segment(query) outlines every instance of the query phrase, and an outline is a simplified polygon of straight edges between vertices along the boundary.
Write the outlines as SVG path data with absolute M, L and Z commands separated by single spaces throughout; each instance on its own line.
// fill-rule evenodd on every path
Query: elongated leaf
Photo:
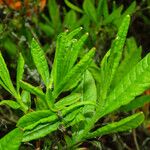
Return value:
M 14 96 L 17 97 L 17 94 L 14 88 L 10 77 L 9 72 L 6 65 L 1 53 L 0 51 L 0 78 L 1 82 L 0 83 L 3 83 L 1 84 L 5 86 L 3 87 Z
M 150 77 L 149 79 L 150 73 L 150 54 L 148 54 L 145 58 L 138 63 L 127 75 L 127 76 L 122 79 L 122 80 L 110 94 L 107 99 L 105 104 L 102 109 L 100 108 L 98 108 L 102 110 L 98 110 L 101 112 L 102 116 L 111 112 L 119 108 L 119 107 L 127 104 L 133 100 L 134 100 L 135 97 L 141 94 L 147 89 L 150 87 Z
M 83 79 L 81 83 L 75 91 L 76 92 L 82 93 L 81 94 L 81 101 L 88 101 L 95 102 L 96 104 L 97 96 L 97 91 L 96 87 L 95 82 L 91 73 L 87 70 L 86 71 L 83 75 Z M 85 106 L 83 109 L 83 113 L 95 112 L 94 111 L 94 106 Z
M 61 30 L 60 29 L 61 23 L 60 16 L 59 7 L 57 3 L 56 4 L 56 0 L 48 0 L 48 8 L 49 14 L 51 18 L 53 24 L 53 28 L 57 31 Z
M 141 111 L 140 113 L 135 114 L 128 117 L 119 121 L 119 122 L 110 123 L 107 125 L 98 129 L 92 133 L 89 133 L 87 136 L 87 138 L 93 138 L 95 137 L 104 135 L 112 133 L 127 131 L 137 127 L 144 121 L 144 115 Z
M 75 103 L 80 100 L 81 96 L 81 94 L 77 93 L 73 93 L 75 94 L 72 94 L 59 100 L 56 104 L 55 102 L 55 107 L 59 109 L 60 110 L 67 106 L 68 106 Z
M 28 108 L 28 109 L 31 108 L 31 97 L 30 92 L 23 90 L 21 94 L 21 98 L 23 102 Z
M 0 103 L 0 105 L 7 105 L 12 108 L 15 109 L 21 108 L 20 107 L 20 105 L 16 102 L 12 100 L 2 100 Z
M 123 57 L 124 57 L 124 58 L 120 64 L 117 70 L 115 75 L 116 77 L 115 79 L 114 77 L 112 84 L 114 88 L 120 81 L 123 77 L 127 75 L 127 74 L 141 59 L 141 55 L 142 51 L 141 47 L 138 48 L 136 43 L 134 39 L 135 38 L 130 38 L 128 39 L 127 40 L 126 45 L 126 49 L 125 49 Z
M 143 95 L 145 96 L 141 96 L 134 99 L 136 100 L 130 101 L 132 102 L 120 108 L 120 111 L 125 111 L 125 112 L 134 110 L 140 107 L 145 106 L 143 105 L 150 102 L 150 96 L 148 95 Z
M 70 113 L 76 108 L 76 109 L 81 107 L 85 105 L 95 105 L 94 103 L 90 102 L 79 102 L 76 104 L 74 104 L 69 107 L 64 108 L 64 110 L 62 110 L 61 115 L 52 113 L 51 111 L 47 112 L 48 111 L 39 111 L 30 113 L 24 116 L 19 120 L 17 125 L 18 127 L 22 127 L 24 131 L 25 130 L 31 130 L 36 127 L 40 124 L 49 123 L 54 123 L 59 120 L 59 116 L 63 117 L 64 116 L 65 116 Z M 58 112 L 60 112 L 59 110 Z M 49 117 L 48 115 L 49 113 Z
M 103 10 L 103 6 L 104 0 L 100 0 L 98 3 L 97 12 L 97 16 L 99 19 L 102 15 Z
M 41 89 L 40 89 L 37 87 L 35 87 L 30 84 L 23 81 L 20 81 L 20 84 L 21 88 L 32 93 L 33 94 L 34 94 L 39 97 L 43 99 L 45 99 L 45 96 Z
M 13 130 L 1 139 L 0 140 L 0 150 L 18 150 L 21 143 L 23 136 L 23 132 L 19 129 L 17 128 Z
M 17 121 L 17 126 L 21 128 L 23 128 L 27 126 L 31 125 L 36 122 L 43 118 L 44 118 L 48 117 L 53 114 L 50 110 L 44 110 L 42 111 L 37 111 L 29 113 L 20 118 L 18 122 Z
M 108 2 L 105 0 L 104 0 L 103 5 L 103 15 L 105 19 L 109 16 L 108 6 Z
M 32 39 L 31 46 L 31 52 L 33 59 L 38 71 L 42 78 L 46 86 L 50 85 L 49 84 L 49 76 L 50 78 L 49 74 L 49 70 L 47 62 L 43 51 L 35 39 Z
M 126 37 L 129 25 L 130 20 L 130 16 L 126 16 L 123 21 L 121 26 L 120 27 L 116 38 L 112 44 L 111 48 L 106 55 L 102 61 L 101 66 L 101 83 L 103 87 L 100 92 L 102 102 L 106 97 L 112 81 L 114 77 L 115 73 L 117 69 L 122 56 L 123 47 L 125 42 Z
M 56 98 L 62 91 L 68 90 L 73 87 L 80 78 L 80 77 L 89 66 L 91 62 L 91 58 L 93 57 L 95 50 L 95 48 L 94 48 L 90 50 L 80 61 L 76 66 L 75 64 L 75 68 L 74 66 L 71 71 L 68 73 L 60 84 L 56 90 L 55 88 L 54 94 Z
M 48 23 L 48 25 L 40 22 L 38 25 L 41 29 L 46 35 L 52 37 L 50 36 L 54 35 L 55 31 Z
M 124 6 L 121 6 L 115 10 L 105 19 L 103 23 L 105 24 L 105 25 L 110 23 L 114 20 L 120 17 L 123 7 Z
M 136 8 L 136 1 L 133 1 L 130 5 L 125 11 L 122 15 L 121 17 L 123 18 L 127 15 L 131 15 L 135 12 Z
M 61 125 L 65 125 L 69 126 L 70 122 L 74 119 L 79 111 L 80 110 L 74 110 L 76 111 L 72 111 L 71 113 L 61 120 L 57 120 L 57 122 L 50 122 L 49 120 L 49 123 L 44 123 L 40 124 L 32 130 L 28 131 L 25 131 L 23 141 L 24 142 L 32 140 L 38 139 L 45 136 L 58 129 L 60 130 L 62 129 L 60 129 Z
M 23 136 L 23 140 L 21 141 L 25 142 L 41 138 L 47 135 L 48 134 L 49 134 L 54 131 L 57 130 L 60 124 L 61 123 L 57 122 L 56 123 L 51 125 L 50 123 L 44 124 L 42 126 L 42 124 L 37 127 L 34 129 L 30 131 L 25 131 L 24 135 Z
M 23 77 L 24 67 L 24 60 L 22 55 L 20 52 L 19 56 L 17 70 L 17 82 L 16 80 L 17 87 L 17 91 L 19 94 L 20 85 L 20 81 L 21 81 Z
M 72 10 L 70 11 L 65 15 L 64 22 L 64 26 L 68 28 L 69 29 L 75 29 L 73 28 L 78 27 L 76 23 L 77 21 L 77 16 L 75 12 L 75 11 Z
M 72 9 L 78 12 L 83 13 L 83 10 L 78 7 L 67 0 L 65 0 L 65 4 Z
M 84 0 L 83 4 L 83 8 L 85 12 L 90 18 L 92 20 L 96 23 L 97 21 L 97 15 L 95 7 L 92 2 L 91 0 Z

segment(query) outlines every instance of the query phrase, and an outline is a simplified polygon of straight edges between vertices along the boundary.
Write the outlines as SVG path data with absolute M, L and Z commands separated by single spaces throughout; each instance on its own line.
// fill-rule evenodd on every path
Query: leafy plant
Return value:
M 15 129 L 0 140 L 0 147 L 7 147 L 6 142 L 10 140 L 14 135 L 19 138 L 19 141 L 15 143 L 14 150 L 18 148 L 21 141 L 25 142 L 41 138 L 58 131 L 62 132 L 66 144 L 59 143 L 58 145 L 62 146 L 67 149 L 72 148 L 77 148 L 80 144 L 88 139 L 102 136 L 108 134 L 130 130 L 140 125 L 144 121 L 144 116 L 142 112 L 136 113 L 119 121 L 107 123 L 107 125 L 95 128 L 95 124 L 103 117 L 115 111 L 120 111 L 120 107 L 124 107 L 124 105 L 130 105 L 137 96 L 142 94 L 146 89 L 150 87 L 150 81 L 149 77 L 150 73 L 150 54 L 141 60 L 140 56 L 141 48 L 137 48 L 137 56 L 132 54 L 136 52 L 131 47 L 131 42 L 127 42 L 129 47 L 125 48 L 125 58 L 122 60 L 124 46 L 130 21 L 130 16 L 126 15 L 123 20 L 117 35 L 110 48 L 99 65 L 97 66 L 93 60 L 93 57 L 95 52 L 95 48 L 93 48 L 87 52 L 84 56 L 79 59 L 79 53 L 82 51 L 84 43 L 89 35 L 86 32 L 80 39 L 76 39 L 76 37 L 80 32 L 82 28 L 78 28 L 70 32 L 62 32 L 57 38 L 56 49 L 53 67 L 49 69 L 44 53 L 38 42 L 34 38 L 31 43 L 31 53 L 36 67 L 40 75 L 45 86 L 44 88 L 34 86 L 22 80 L 24 62 L 22 56 L 20 55 L 18 63 L 16 91 L 11 81 L 10 76 L 3 58 L 0 54 L 0 84 L 9 92 L 14 96 L 17 102 L 14 101 L 2 100 L 0 104 L 6 104 L 13 107 L 11 108 L 19 108 L 25 113 L 18 121 Z M 122 73 L 122 67 L 127 65 L 132 59 L 132 64 L 126 73 Z M 31 108 L 31 103 L 30 94 L 34 94 L 34 101 L 35 107 Z M 67 129 L 71 134 L 66 134 Z M 24 90 L 20 93 L 20 87 Z M 119 75 L 120 83 L 117 79 Z M 14 140 L 8 144 L 13 144 Z M 131 39 L 127 41 L 133 41 Z

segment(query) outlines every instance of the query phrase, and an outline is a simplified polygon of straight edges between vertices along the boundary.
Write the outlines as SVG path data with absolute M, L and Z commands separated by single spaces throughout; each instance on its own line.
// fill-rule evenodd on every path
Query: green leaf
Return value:
M 125 11 L 122 15 L 121 17 L 123 18 L 127 15 L 131 15 L 135 12 L 136 8 L 136 1 L 133 1 L 130 5 Z
M 99 18 L 102 16 L 103 9 L 103 6 L 104 0 L 100 0 L 98 3 L 97 12 L 98 19 Z
M 120 7 L 115 10 L 104 20 L 103 24 L 105 25 L 110 23 L 114 21 L 112 20 L 114 20 L 120 17 L 123 7 L 122 4 Z
M 61 22 L 59 8 L 58 3 L 57 5 L 56 0 L 48 0 L 48 8 L 49 14 L 51 18 L 53 24 L 53 28 L 57 31 L 59 31 L 61 26 Z
M 41 124 L 39 124 L 34 128 L 32 129 L 34 130 L 26 131 L 25 130 L 23 141 L 24 142 L 32 140 L 38 139 L 45 136 L 58 129 L 60 129 L 60 126 L 63 125 L 67 125 L 67 127 L 73 122 L 71 122 L 76 116 L 79 112 L 79 110 L 75 110 L 75 111 L 72 110 L 68 115 L 63 118 L 59 120 L 58 121 L 58 116 L 56 116 L 52 118 L 53 120 L 48 120 L 51 119 L 50 117 L 48 118 L 47 119 L 48 122 L 46 124 L 46 120 L 41 121 Z M 57 122 L 53 122 L 54 120 L 55 118 L 55 121 L 57 117 Z M 74 123 L 75 125 L 75 122 Z
M 78 64 L 74 66 L 71 70 L 65 77 L 59 85 L 57 89 L 54 89 L 54 94 L 55 96 L 53 97 L 57 97 L 62 91 L 70 90 L 69 89 L 74 87 L 80 78 L 80 77 L 89 66 L 91 62 L 91 58 L 93 57 L 95 52 L 95 48 L 92 49 L 82 58 Z
M 53 114 L 50 110 L 44 110 L 40 111 L 37 111 L 29 113 L 20 118 L 18 122 L 17 123 L 17 127 L 24 128 L 30 125 L 31 125 L 36 122 L 40 120 L 41 119 L 48 117 Z
M 19 129 L 17 128 L 13 130 L 6 135 L 2 138 L 0 140 L 0 149 L 3 150 L 18 150 L 21 143 L 23 136 L 23 132 Z
M 2 100 L 0 103 L 0 105 L 7 105 L 12 108 L 15 109 L 21 108 L 20 107 L 20 105 L 16 102 L 12 100 Z
M 142 51 L 141 47 L 138 48 L 134 38 L 128 38 L 126 42 L 126 49 L 125 47 L 123 58 L 124 58 L 121 62 L 117 70 L 115 76 L 117 77 L 113 79 L 113 83 L 112 84 L 114 88 L 120 81 L 123 77 L 127 75 L 127 74 L 141 59 L 141 55 Z
M 21 98 L 23 103 L 29 108 L 27 109 L 31 108 L 31 97 L 30 92 L 23 90 L 21 94 Z
M 141 111 L 140 113 L 135 114 L 128 117 L 117 122 L 112 123 L 108 123 L 110 124 L 103 126 L 105 127 L 102 127 L 93 132 L 88 134 L 86 138 L 93 138 L 95 137 L 104 135 L 113 133 L 127 131 L 137 127 L 144 121 L 144 115 Z
M 126 37 L 129 25 L 130 20 L 130 16 L 127 15 L 122 22 L 121 26 L 120 27 L 116 38 L 112 44 L 111 48 L 106 54 L 102 61 L 101 66 L 101 83 L 103 88 L 101 89 L 100 93 L 101 97 L 101 101 L 104 101 L 107 95 L 112 81 L 114 77 L 115 73 L 117 69 L 122 56 L 123 47 L 125 42 Z
M 77 25 L 76 23 L 77 21 L 77 16 L 75 12 L 75 11 L 72 10 L 70 11 L 65 15 L 64 22 L 64 26 L 69 29 L 73 29 L 78 26 Z
M 17 74 L 16 81 L 17 87 L 17 91 L 19 94 L 20 84 L 20 79 L 21 81 L 23 77 L 24 67 L 24 62 L 25 64 L 23 57 L 21 53 L 20 52 L 19 56 L 17 68 Z
M 5 85 L 3 87 L 15 97 L 17 97 L 17 94 L 14 88 L 10 77 L 9 72 L 6 65 L 1 53 L 0 51 L 0 78 L 1 82 L 0 80 L 1 85 Z
M 96 23 L 97 23 L 97 15 L 95 7 L 92 2 L 91 0 L 84 0 L 83 4 L 83 8 L 85 12 L 90 18 L 92 20 Z
M 74 10 L 78 12 L 83 13 L 83 10 L 78 7 L 67 0 L 65 0 L 65 4 L 73 10 Z
M 61 123 L 57 122 L 51 125 L 50 123 L 44 124 L 42 126 L 42 124 L 37 127 L 34 129 L 30 131 L 25 131 L 24 135 L 23 136 L 23 140 L 21 141 L 25 142 L 41 138 L 47 135 L 48 134 L 49 134 L 54 131 L 57 130 L 60 124 Z
M 52 37 L 50 36 L 54 35 L 55 31 L 49 24 L 41 23 L 41 21 L 38 25 L 41 29 L 46 35 Z
M 145 58 L 140 61 L 128 74 L 124 77 L 116 87 L 110 94 L 107 99 L 105 104 L 102 109 L 99 107 L 100 110 L 99 111 L 102 116 L 103 116 L 117 109 L 121 106 L 125 105 L 132 101 L 137 96 L 141 94 L 147 89 L 150 87 L 150 77 L 149 79 L 150 73 L 150 54 L 148 54 Z
M 31 52 L 33 59 L 38 71 L 42 78 L 46 86 L 48 87 L 49 83 L 49 76 L 50 78 L 49 74 L 49 70 L 47 62 L 43 51 L 35 39 L 32 39 L 31 46 Z
M 55 102 L 55 107 L 60 110 L 66 107 L 67 106 L 68 106 L 75 103 L 80 100 L 81 96 L 82 95 L 78 93 L 74 93 L 61 99 L 56 103 Z
M 108 6 L 108 2 L 105 0 L 104 0 L 103 5 L 103 14 L 105 20 L 109 15 Z
M 150 96 L 149 95 L 145 95 L 143 96 L 142 96 L 135 98 L 136 99 L 132 101 L 128 104 L 120 108 L 120 111 L 122 111 L 126 112 L 134 110 L 143 106 L 145 106 L 143 105 L 150 102 Z
M 52 72 L 52 77 L 54 81 L 54 89 L 56 89 L 59 85 L 60 83 L 73 66 L 78 56 L 79 51 L 82 49 L 84 43 L 88 36 L 88 34 L 83 35 L 78 41 L 75 39 L 72 38 L 77 35 L 81 30 L 82 28 L 80 27 L 67 34 L 67 32 L 62 33 L 57 37 L 56 50 L 54 62 Z
M 75 91 L 76 92 L 82 93 L 81 94 L 81 101 L 90 101 L 96 103 L 97 97 L 97 91 L 96 87 L 95 82 L 91 73 L 90 73 L 87 69 L 83 75 L 83 78 L 81 83 Z M 92 106 L 86 106 L 83 109 L 83 113 L 86 114 L 84 113 L 94 112 L 94 107 Z
M 30 92 L 35 95 L 43 99 L 45 99 L 45 95 L 44 94 L 40 88 L 32 86 L 32 85 L 23 81 L 20 81 L 20 84 L 21 88 L 29 92 Z

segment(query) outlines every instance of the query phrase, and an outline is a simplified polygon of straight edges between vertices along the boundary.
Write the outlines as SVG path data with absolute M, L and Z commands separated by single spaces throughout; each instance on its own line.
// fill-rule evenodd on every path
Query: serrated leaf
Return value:
M 6 135 L 2 138 L 0 140 L 0 150 L 18 150 L 21 143 L 23 136 L 23 132 L 19 129 L 17 128 L 13 130 Z
M 91 0 L 84 0 L 83 4 L 83 8 L 85 12 L 90 18 L 92 20 L 96 23 L 97 23 L 97 15 L 95 7 L 92 2 Z
M 33 38 L 31 44 L 31 52 L 33 59 L 38 71 L 42 78 L 42 79 L 47 87 L 48 87 L 49 83 L 49 78 L 50 78 L 49 74 L 49 70 L 48 65 L 46 60 L 45 55 L 43 51 L 37 41 Z
M 135 98 L 136 99 L 132 101 L 128 104 L 120 108 L 120 111 L 122 111 L 126 112 L 134 110 L 143 106 L 145 106 L 143 105 L 150 102 L 150 96 L 149 95 L 145 95 L 143 96 L 142 96 Z
M 141 47 L 138 48 L 134 39 L 135 38 L 129 38 L 128 40 L 127 38 L 126 45 L 126 49 L 125 47 L 123 58 L 124 58 L 121 62 L 117 70 L 115 76 L 117 77 L 113 79 L 112 86 L 115 87 L 120 81 L 123 77 L 127 75 L 127 74 L 141 59 L 141 55 L 142 51 Z
M 106 124 L 105 126 L 100 128 L 93 132 L 88 134 L 86 138 L 93 138 L 95 137 L 104 135 L 113 133 L 127 131 L 137 127 L 144 121 L 144 115 L 141 111 L 140 113 L 135 114 L 121 120 L 117 122 L 111 123 L 110 122 L 107 126 Z
M 24 62 L 25 64 L 23 57 L 21 53 L 19 55 L 17 69 L 17 74 L 16 81 L 17 87 L 17 91 L 19 94 L 20 84 L 20 79 L 21 81 L 23 77 L 24 67 Z
M 80 77 L 89 66 L 91 62 L 91 58 L 94 56 L 95 48 L 92 49 L 82 58 L 78 64 L 74 66 L 71 70 L 65 77 L 61 83 L 59 85 L 57 89 L 54 89 L 54 94 L 55 96 L 53 97 L 57 97 L 62 91 L 70 90 L 69 89 L 74 87 L 72 86 L 75 86 L 77 81 L 81 78 Z
M 12 108 L 15 109 L 21 108 L 20 107 L 20 105 L 16 102 L 12 100 L 2 100 L 0 103 L 0 105 L 7 105 Z
M 0 78 L 1 82 L 0 83 L 3 83 L 1 84 L 5 86 L 2 86 L 15 97 L 17 97 L 17 94 L 15 90 L 10 77 L 9 72 L 6 65 L 1 53 L 0 51 Z
M 126 75 L 116 87 L 110 94 L 107 99 L 105 105 L 104 104 L 103 108 L 99 108 L 100 113 L 103 116 L 119 108 L 119 107 L 127 104 L 133 100 L 134 100 L 135 97 L 141 94 L 147 89 L 150 87 L 150 77 L 149 79 L 150 73 L 150 54 L 148 54 L 145 58 L 140 61 L 130 72 Z
M 21 88 L 32 93 L 33 94 L 34 94 L 39 97 L 43 99 L 45 99 L 45 96 L 41 89 L 37 87 L 35 87 L 30 84 L 23 81 L 20 81 L 20 84 Z
M 106 54 L 106 55 L 102 61 L 101 66 L 101 83 L 103 87 L 100 92 L 101 97 L 101 101 L 104 101 L 107 95 L 112 81 L 114 77 L 115 73 L 117 69 L 122 56 L 123 47 L 125 42 L 126 37 L 129 25 L 130 20 L 130 16 L 126 16 L 122 22 L 122 25 L 120 27 L 116 38 L 112 44 L 111 48 Z

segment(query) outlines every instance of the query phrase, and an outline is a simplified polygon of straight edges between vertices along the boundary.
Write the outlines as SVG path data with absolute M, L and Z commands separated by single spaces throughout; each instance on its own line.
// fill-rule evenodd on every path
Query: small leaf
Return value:
M 104 20 L 103 24 L 105 25 L 110 23 L 114 21 L 112 20 L 115 20 L 120 17 L 123 7 L 122 5 L 115 10 Z
M 140 113 L 135 114 L 121 120 L 117 122 L 111 123 L 110 122 L 107 126 L 106 124 L 105 126 L 100 128 L 93 132 L 88 134 L 86 138 L 93 138 L 95 137 L 104 135 L 113 133 L 127 131 L 137 127 L 144 121 L 144 115 L 141 111 Z
M 20 79 L 21 81 L 23 77 L 24 67 L 24 62 L 25 64 L 23 57 L 21 53 L 20 52 L 19 56 L 17 68 L 17 78 L 16 76 L 17 80 L 16 82 L 17 86 L 17 91 L 19 94 L 20 84 Z
M 21 145 L 21 143 L 23 136 L 23 132 L 19 129 L 17 128 L 13 130 L 6 135 L 2 138 L 0 140 L 0 150 L 18 150 L 20 145 Z
M 31 46 L 31 52 L 33 59 L 38 71 L 42 78 L 46 86 L 48 87 L 49 83 L 49 76 L 50 78 L 49 74 L 49 70 L 47 62 L 43 51 L 35 39 L 32 39 Z
M 75 29 L 73 28 L 78 27 L 76 24 L 77 20 L 77 16 L 75 12 L 76 11 L 71 10 L 65 15 L 64 22 L 64 26 L 69 29 Z
M 68 106 L 75 103 L 80 100 L 81 96 L 81 94 L 77 93 L 73 93 L 75 94 L 72 94 L 59 100 L 56 104 L 55 102 L 55 107 L 59 109 L 60 110 L 67 106 Z
M 83 13 L 83 10 L 78 7 L 67 0 L 65 0 L 65 4 L 73 10 L 74 10 L 78 12 Z
M 53 28 L 57 31 L 59 31 L 61 26 L 61 22 L 59 8 L 58 3 L 57 5 L 56 0 L 48 0 L 48 8 L 49 14 L 51 18 L 53 24 Z
M 0 51 L 0 81 L 1 79 L 0 83 L 3 83 L 1 84 L 5 86 L 2 86 L 15 97 L 17 97 L 17 94 L 14 88 L 10 77 L 9 72 L 6 65 L 1 53 Z
M 7 105 L 12 108 L 15 109 L 21 108 L 20 107 L 20 105 L 16 102 L 12 100 L 2 100 L 0 103 L 0 105 Z
M 91 0 L 84 0 L 83 5 L 83 7 L 85 12 L 91 19 L 92 20 L 96 23 L 97 23 L 97 15 L 95 7 L 92 2 Z
M 34 94 L 39 97 L 43 99 L 45 99 L 45 96 L 41 89 L 37 87 L 35 87 L 30 84 L 23 81 L 20 81 L 20 84 L 21 88 L 32 93 L 33 94 Z
M 29 108 L 27 109 L 31 108 L 31 97 L 30 92 L 23 90 L 21 94 L 21 98 L 23 103 Z
M 125 111 L 126 112 L 134 110 L 143 106 L 145 106 L 143 105 L 150 102 L 150 96 L 149 95 L 145 95 L 143 96 L 142 96 L 135 98 L 136 99 L 132 101 L 128 104 L 120 108 L 120 111 Z

